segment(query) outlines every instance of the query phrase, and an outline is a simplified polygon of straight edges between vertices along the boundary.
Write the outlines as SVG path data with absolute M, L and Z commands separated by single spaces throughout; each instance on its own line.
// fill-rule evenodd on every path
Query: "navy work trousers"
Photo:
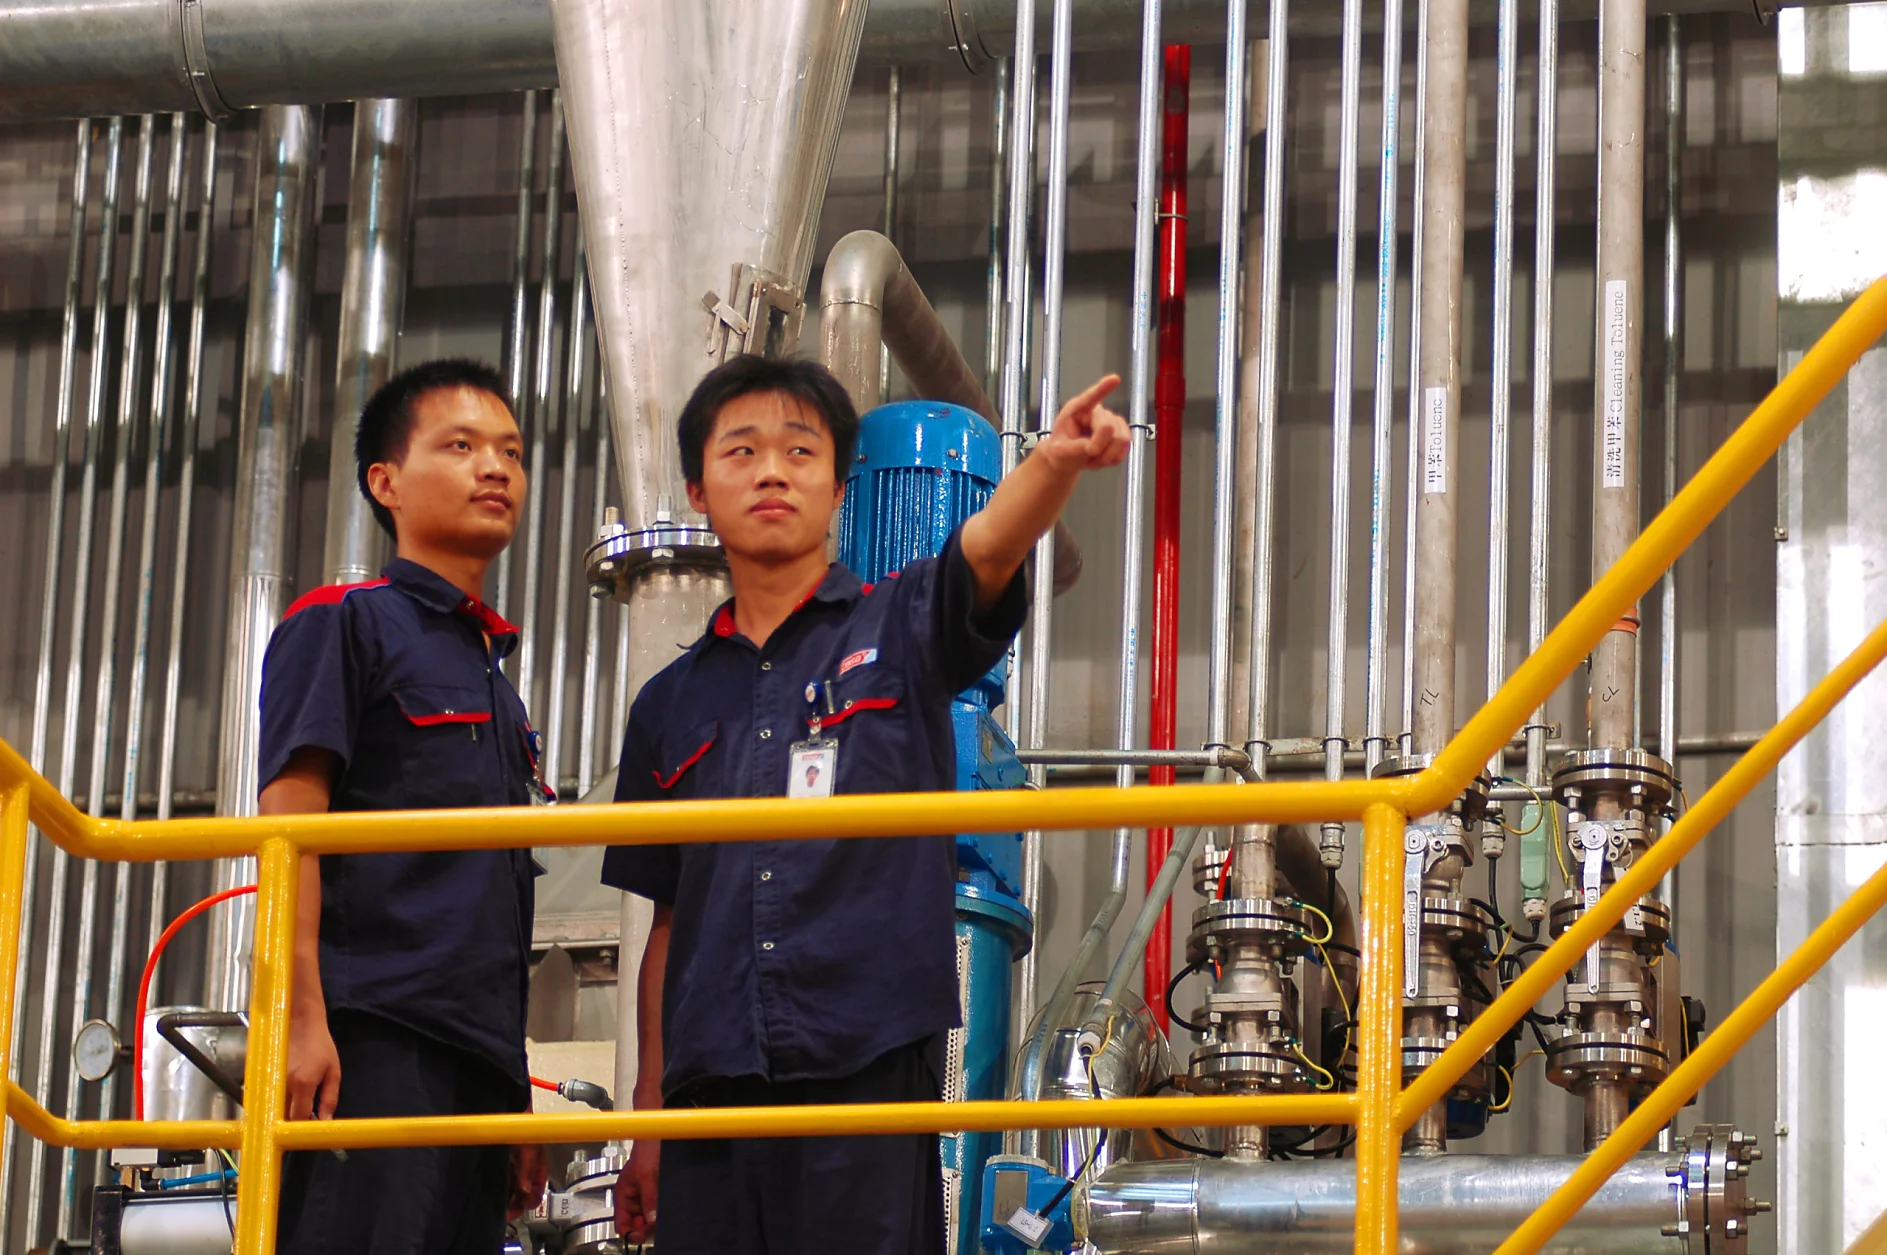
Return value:
M 853 1255 L 944 1255 L 945 1244 L 942 1180 L 938 1137 L 913 1135 L 667 1141 L 661 1147 L 655 1249 L 662 1255 L 824 1255 L 837 1250 Z M 885 1054 L 854 1076 L 773 1084 L 757 1078 L 716 1079 L 691 1085 L 668 1105 L 710 1107 L 933 1101 L 941 1099 L 941 1038 L 932 1038 Z
M 281 1255 L 497 1255 L 503 1245 L 510 1180 L 510 1148 L 505 1146 L 354 1149 L 343 1162 L 328 1151 L 294 1152 L 285 1155 L 279 1248 Z M 525 1094 L 493 1064 L 374 1015 L 336 1011 L 328 1018 L 342 1070 L 337 1118 L 455 1115 L 516 1112 L 524 1109 Z

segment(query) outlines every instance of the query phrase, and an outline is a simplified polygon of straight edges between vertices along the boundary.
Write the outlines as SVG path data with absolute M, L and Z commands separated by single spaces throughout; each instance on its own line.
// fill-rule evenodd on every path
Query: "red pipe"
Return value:
M 1182 438 L 1186 388 L 1184 369 L 1187 186 L 1186 178 L 1191 50 L 1189 45 L 1165 46 L 1163 130 L 1158 220 L 1158 353 L 1155 386 L 1155 468 L 1153 605 L 1150 680 L 1150 745 L 1156 749 L 1175 749 L 1178 694 L 1179 612 Z M 1165 1000 L 1171 965 L 1171 904 L 1162 913 L 1150 938 L 1144 961 L 1144 988 L 1147 1003 L 1162 1031 L 1169 1030 L 1169 1012 Z M 1150 888 L 1172 847 L 1172 828 L 1149 830 L 1146 877 Z M 1172 785 L 1176 779 L 1173 767 L 1154 767 L 1149 774 L 1153 785 Z

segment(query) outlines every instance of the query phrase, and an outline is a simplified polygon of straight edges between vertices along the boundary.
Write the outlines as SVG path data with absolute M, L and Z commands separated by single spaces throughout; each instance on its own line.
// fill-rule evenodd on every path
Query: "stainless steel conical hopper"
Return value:
M 732 354 L 792 352 L 798 342 L 812 251 L 867 8 L 866 0 L 552 0 L 558 67 L 607 379 L 608 397 L 625 508 L 617 530 L 591 549 L 590 578 L 625 597 L 650 566 L 715 564 L 714 539 L 688 508 L 678 468 L 673 423 L 700 376 Z

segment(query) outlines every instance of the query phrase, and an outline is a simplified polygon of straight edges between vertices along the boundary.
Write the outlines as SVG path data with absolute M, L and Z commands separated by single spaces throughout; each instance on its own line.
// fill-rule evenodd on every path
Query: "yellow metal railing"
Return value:
M 259 878 L 246 1092 L 253 1097 L 239 1122 L 68 1121 L 49 1114 L 13 1083 L 4 1089 L 5 1114 L 42 1141 L 64 1146 L 240 1147 L 236 1251 L 268 1255 L 274 1250 L 281 1156 L 288 1149 L 1058 1128 L 1340 1123 L 1357 1125 L 1356 1251 L 1372 1255 L 1397 1251 L 1396 1194 L 1400 1133 L 1450 1086 L 1887 654 L 1887 624 L 1876 630 L 1686 813 L 1676 825 L 1405 1090 L 1401 1079 L 1401 834 L 1409 818 L 1437 812 L 1458 794 L 1887 329 L 1887 279 L 1861 295 L 1422 774 L 1396 780 L 966 794 L 909 794 L 798 801 L 704 801 L 615 807 L 452 811 L 125 822 L 86 817 L 0 741 L 0 1075 L 11 1074 L 12 982 L 19 958 L 21 895 L 29 821 L 72 855 L 125 862 L 258 855 Z M 515 846 L 526 829 L 532 846 L 737 841 L 760 831 L 784 839 L 1362 819 L 1364 829 L 1357 1093 L 1078 1101 L 937 1103 L 293 1122 L 282 1118 L 293 928 L 300 854 Z M 1885 868 L 1833 913 L 1506 1243 L 1498 1255 L 1534 1253 L 1887 898 Z

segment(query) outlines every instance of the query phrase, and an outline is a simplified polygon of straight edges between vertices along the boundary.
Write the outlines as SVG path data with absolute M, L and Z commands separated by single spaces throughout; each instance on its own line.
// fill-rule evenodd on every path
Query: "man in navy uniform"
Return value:
M 524 706 L 499 666 L 517 643 L 517 631 L 480 600 L 488 567 L 514 536 L 526 489 L 519 431 L 496 373 L 480 363 L 452 360 L 419 365 L 394 377 L 367 403 L 355 437 L 359 485 L 398 551 L 379 580 L 316 589 L 293 603 L 270 643 L 263 667 L 260 812 L 266 814 L 521 805 L 547 799 Z M 450 1115 L 528 1110 L 524 1031 L 533 909 L 533 871 L 528 849 L 304 856 L 294 961 L 287 1104 L 290 1119 Z M 495 1255 L 502 1247 L 507 1211 L 534 1206 L 543 1184 L 537 1148 L 455 1147 L 290 1153 L 286 1162 L 280 1217 L 283 1255 Z
M 693 646 L 643 688 L 630 711 L 616 800 L 764 797 L 951 790 L 955 779 L 949 700 L 1000 661 L 1026 614 L 1022 562 L 1062 511 L 1083 471 L 1118 464 L 1129 446 L 1126 423 L 1100 404 L 1119 382 L 1110 375 L 1065 405 L 1048 435 L 942 549 L 873 588 L 827 557 L 827 535 L 852 459 L 859 418 L 842 387 L 818 364 L 738 357 L 708 374 L 678 417 L 681 460 L 691 505 L 707 517 L 724 546 L 734 593 Z M 953 935 L 954 839 L 944 836 L 615 847 L 605 855 L 604 882 L 652 899 L 656 912 L 639 979 L 638 1108 L 939 1100 L 944 1036 L 960 1021 Z M 637 1142 L 615 1192 L 618 1230 L 631 1244 L 654 1239 L 661 1255 L 943 1255 L 944 1217 L 937 1137 L 904 1136 Z

